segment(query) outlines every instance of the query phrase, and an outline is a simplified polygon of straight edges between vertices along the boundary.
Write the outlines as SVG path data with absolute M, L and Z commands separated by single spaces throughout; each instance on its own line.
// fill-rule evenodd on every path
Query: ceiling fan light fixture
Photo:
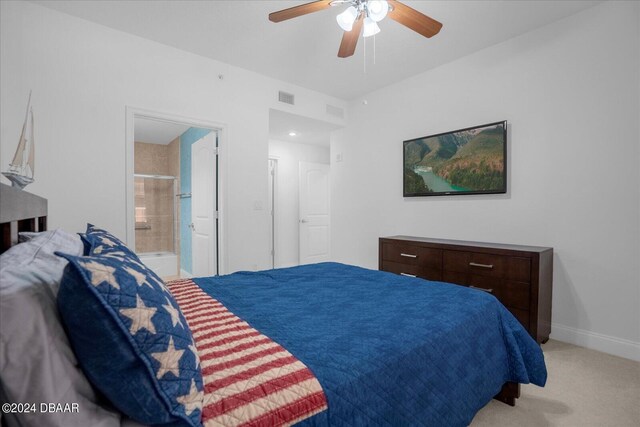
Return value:
M 367 37 L 373 36 L 381 31 L 377 24 L 387 16 L 394 21 L 427 38 L 431 38 L 440 32 L 442 24 L 434 19 L 403 3 L 399 0 L 320 0 L 310 1 L 306 3 L 280 10 L 269 14 L 269 21 L 277 23 L 327 9 L 333 6 L 344 5 L 345 9 L 335 17 L 343 32 L 337 57 L 346 58 L 354 55 L 360 35 Z
M 379 27 L 375 21 L 369 17 L 368 17 L 364 19 L 363 28 L 363 37 L 369 37 L 377 34 L 381 31 Z
M 389 10 L 389 3 L 385 0 L 368 0 L 367 5 L 368 17 L 372 19 L 373 21 L 378 22 L 385 18 Z
M 337 15 L 336 19 L 339 26 L 345 31 L 351 31 L 354 23 L 358 15 L 358 11 L 354 6 L 350 6 L 343 12 Z

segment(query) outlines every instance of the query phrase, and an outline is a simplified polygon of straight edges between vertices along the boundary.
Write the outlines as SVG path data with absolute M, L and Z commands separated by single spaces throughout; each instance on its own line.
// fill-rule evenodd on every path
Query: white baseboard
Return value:
M 180 269 L 180 277 L 183 278 L 192 278 L 193 276 L 193 275 L 189 273 L 182 269 Z
M 555 340 L 564 342 L 595 350 L 640 362 L 640 343 L 624 339 L 596 333 L 563 325 L 552 323 L 551 338 Z

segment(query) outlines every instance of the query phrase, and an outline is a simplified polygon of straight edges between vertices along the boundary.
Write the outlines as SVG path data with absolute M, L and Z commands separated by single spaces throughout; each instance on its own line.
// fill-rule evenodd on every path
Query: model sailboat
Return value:
M 30 91 L 25 119 L 17 149 L 12 161 L 9 166 L 9 171 L 1 173 L 5 176 L 12 182 L 12 186 L 21 189 L 34 181 L 34 130 L 34 125 L 33 114 L 30 103 L 31 95 Z

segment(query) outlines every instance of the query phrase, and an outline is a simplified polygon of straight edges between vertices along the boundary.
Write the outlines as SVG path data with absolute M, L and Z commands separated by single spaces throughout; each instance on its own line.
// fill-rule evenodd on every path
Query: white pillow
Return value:
M 56 296 L 67 260 L 53 254 L 57 251 L 82 256 L 83 246 L 79 236 L 59 230 L 54 230 L 37 234 L 26 242 L 14 246 L 0 256 L 0 349 L 0 383 L 2 400 L 19 403 L 78 403 L 79 413 L 51 413 L 5 414 L 8 426 L 20 425 L 25 426 L 38 425 L 70 427 L 77 426 L 116 427 L 120 425 L 120 415 L 106 410 L 99 405 L 95 393 L 78 365 L 59 318 L 56 303 Z
M 19 232 L 18 235 L 18 241 L 19 243 L 23 243 L 28 241 L 45 233 L 51 233 L 49 232 Z
M 55 297 L 67 261 L 55 255 L 55 251 L 76 255 L 82 255 L 83 245 L 79 236 L 58 229 L 35 234 L 29 233 L 20 233 L 23 239 L 28 238 L 30 239 L 11 248 L 0 256 L 0 292 L 5 295 L 39 284 L 49 285 Z

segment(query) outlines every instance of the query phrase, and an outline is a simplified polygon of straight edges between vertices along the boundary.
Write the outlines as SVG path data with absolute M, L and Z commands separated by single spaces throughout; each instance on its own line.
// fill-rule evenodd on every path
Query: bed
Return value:
M 519 383 L 545 384 L 546 370 L 540 347 L 502 305 L 491 295 L 464 287 L 428 281 L 336 263 L 326 263 L 258 272 L 238 272 L 231 275 L 161 283 L 137 259 L 125 257 L 126 248 L 103 243 L 118 240 L 112 235 L 98 234 L 103 244 L 93 243 L 92 255 L 68 256 L 58 300 L 65 331 L 70 339 L 74 354 L 92 386 L 99 389 L 118 410 L 144 424 L 169 425 L 278 425 L 415 425 L 468 426 L 474 415 L 494 397 L 512 405 L 519 394 Z M 122 402 L 122 383 L 113 395 L 99 374 L 115 369 L 112 356 L 96 375 L 95 364 L 83 361 L 114 350 L 109 337 L 92 341 L 84 349 L 77 336 L 94 336 L 106 328 L 90 329 L 92 321 L 106 303 L 118 304 L 115 310 L 107 306 L 104 317 L 112 316 L 119 325 L 117 340 L 137 349 L 150 344 L 149 357 L 138 355 L 157 380 L 149 388 L 164 393 L 158 403 L 161 410 L 172 409 L 164 391 L 173 390 L 184 405 L 163 419 L 139 416 L 141 409 Z M 24 204 L 25 191 L 16 202 L 2 186 L 2 242 L 16 242 L 17 225 L 4 225 L 14 221 L 46 227 L 46 208 L 29 215 L 10 218 L 4 214 L 6 205 Z M 151 310 L 153 292 L 165 292 L 145 324 L 129 315 L 136 305 Z M 103 282 L 92 280 L 96 275 L 82 273 L 87 260 L 112 274 Z M 183 362 L 198 369 L 174 371 L 179 365 L 163 365 L 169 350 Z M 77 272 L 72 292 L 65 292 L 65 277 Z M 178 335 L 158 338 L 160 326 L 171 333 L 172 327 L 179 330 Z M 102 305 L 78 308 L 97 295 Z M 125 277 L 125 269 L 132 284 L 107 282 Z M 76 307 L 69 317 L 60 299 Z M 166 307 L 166 324 L 159 317 L 160 307 Z M 86 295 L 79 291 L 83 281 L 88 283 Z M 188 324 L 189 336 L 183 336 L 182 324 Z M 131 396 L 143 393 L 131 390 Z

